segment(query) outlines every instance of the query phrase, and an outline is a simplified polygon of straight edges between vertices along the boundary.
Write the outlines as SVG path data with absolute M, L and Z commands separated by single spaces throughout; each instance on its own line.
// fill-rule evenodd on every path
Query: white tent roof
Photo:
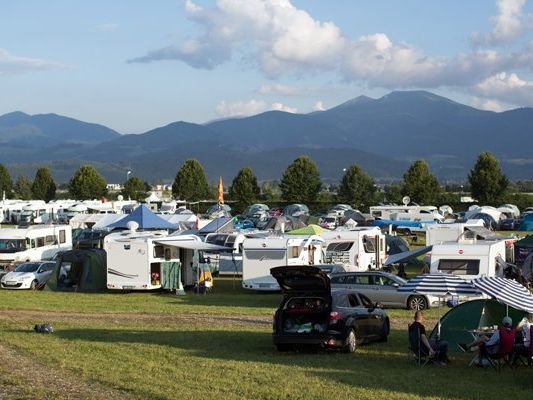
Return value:
M 151 192 L 149 198 L 148 196 L 145 200 L 145 202 L 149 203 L 154 202 L 161 202 L 161 199 L 153 192 Z

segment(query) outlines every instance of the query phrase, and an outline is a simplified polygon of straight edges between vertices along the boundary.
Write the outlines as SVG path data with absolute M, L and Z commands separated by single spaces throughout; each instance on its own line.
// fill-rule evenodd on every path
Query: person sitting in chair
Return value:
M 424 318 L 423 312 L 419 310 L 415 312 L 414 321 L 409 328 L 409 336 L 415 335 L 419 337 L 419 342 L 418 344 L 421 355 L 428 356 L 436 361 L 439 365 L 446 365 L 449 361 L 447 354 L 448 348 L 448 343 L 445 341 L 428 340 L 425 327 L 423 324 Z
M 517 332 L 521 332 L 520 339 L 522 340 L 518 340 L 518 337 L 514 349 L 515 353 L 528 357 L 531 357 L 531 350 L 533 346 L 531 346 L 531 339 L 533 328 L 533 314 L 530 313 L 520 321 L 516 328 Z

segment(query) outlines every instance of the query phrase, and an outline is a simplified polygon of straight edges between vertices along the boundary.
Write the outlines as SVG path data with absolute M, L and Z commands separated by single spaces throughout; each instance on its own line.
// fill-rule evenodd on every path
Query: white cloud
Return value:
M 258 90 L 259 93 L 265 95 L 275 94 L 276 95 L 293 96 L 297 96 L 302 94 L 302 90 L 298 88 L 280 84 L 277 83 L 273 84 L 266 84 L 261 86 Z
M 104 33 L 108 33 L 116 31 L 119 27 L 119 24 L 113 23 L 104 23 L 106 24 L 102 24 L 94 26 L 91 30 L 95 32 Z
M 33 58 L 16 56 L 4 49 L 0 49 L 0 75 L 13 74 L 39 70 L 45 70 L 63 68 L 70 68 L 70 66 L 37 58 Z
M 473 33 L 471 37 L 473 44 L 490 44 L 495 45 L 505 43 L 515 39 L 523 34 L 524 32 L 533 27 L 533 14 L 524 14 L 523 8 L 528 0 L 498 0 L 497 3 L 498 14 L 490 19 L 493 27 L 492 32 L 486 34 L 482 34 L 477 32 Z
M 494 100 L 486 99 L 475 97 L 472 102 L 472 106 L 476 108 L 488 111 L 500 112 L 505 111 L 508 107 L 505 106 L 498 102 Z
M 271 109 L 274 110 L 281 111 L 289 113 L 297 113 L 298 111 L 298 109 L 297 108 L 288 106 L 279 102 L 276 102 L 272 104 Z
M 252 99 L 248 101 L 226 102 L 225 100 L 221 101 L 219 105 L 217 105 L 216 110 L 217 114 L 223 117 L 229 117 L 248 116 L 257 114 L 266 110 L 266 104 L 264 101 Z
M 324 111 L 325 109 L 325 108 L 322 101 L 318 101 L 314 104 L 313 109 L 313 111 Z
M 517 73 L 511 73 L 501 72 L 486 79 L 474 86 L 474 92 L 486 98 L 490 98 L 499 100 L 508 104 L 533 106 L 533 82 L 524 80 L 518 77 Z

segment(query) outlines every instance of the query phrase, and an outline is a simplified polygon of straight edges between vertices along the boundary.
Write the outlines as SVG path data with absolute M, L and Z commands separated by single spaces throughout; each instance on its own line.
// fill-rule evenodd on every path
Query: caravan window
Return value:
M 236 238 L 236 236 L 230 235 L 229 235 L 226 241 L 226 247 L 231 247 L 233 248 Z
M 61 243 L 61 244 L 66 242 L 66 231 L 64 230 L 60 230 L 59 233 L 59 243 Z
M 439 260 L 438 271 L 441 272 L 450 273 L 456 275 L 478 275 L 479 273 L 480 260 L 446 260 L 442 259 Z
M 37 241 L 37 247 L 43 247 L 45 243 L 45 239 L 44 237 L 40 237 L 36 239 Z
M 330 243 L 327 248 L 326 251 L 331 252 L 345 252 L 349 251 L 352 247 L 354 243 L 353 241 L 348 241 L 346 242 Z
M 14 253 L 20 251 L 22 251 L 26 249 L 25 242 L 24 240 L 14 239 L 0 239 L 0 253 Z
M 364 236 L 363 239 L 363 246 L 366 254 L 367 253 L 374 253 L 375 251 L 375 237 L 370 237 Z
M 291 258 L 298 258 L 300 253 L 300 249 L 299 246 L 290 246 L 289 249 L 289 253 Z
M 154 254 L 154 258 L 164 258 L 165 256 L 164 247 L 161 245 L 155 245 L 153 248 Z
M 45 245 L 52 245 L 56 243 L 55 236 L 51 235 L 47 235 L 45 238 Z

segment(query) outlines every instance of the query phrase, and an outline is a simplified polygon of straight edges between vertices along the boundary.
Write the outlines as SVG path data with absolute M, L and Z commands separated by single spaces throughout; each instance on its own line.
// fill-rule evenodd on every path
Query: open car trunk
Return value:
M 286 302 L 281 316 L 281 329 L 282 333 L 292 335 L 306 335 L 321 334 L 327 332 L 329 320 L 329 316 L 331 309 L 331 299 L 317 296 L 304 296 L 302 297 L 292 297 Z

